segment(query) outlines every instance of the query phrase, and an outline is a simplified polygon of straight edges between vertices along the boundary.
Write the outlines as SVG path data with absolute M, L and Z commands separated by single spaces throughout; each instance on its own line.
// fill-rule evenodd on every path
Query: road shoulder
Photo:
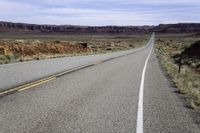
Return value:
M 147 132 L 155 132 L 153 133 L 160 132 L 190 132 L 194 133 L 199 132 L 200 128 L 199 124 L 200 120 L 200 113 L 193 110 L 189 108 L 188 107 L 184 97 L 177 93 L 177 89 L 176 88 L 170 81 L 166 76 L 165 72 L 164 72 L 160 66 L 156 57 L 155 53 L 153 52 L 148 63 L 145 82 L 144 89 L 144 131 Z

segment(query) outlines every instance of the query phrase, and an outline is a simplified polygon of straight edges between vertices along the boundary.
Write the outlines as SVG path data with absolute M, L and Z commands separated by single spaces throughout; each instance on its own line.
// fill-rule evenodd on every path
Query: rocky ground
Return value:
M 164 67 L 171 78 L 175 84 L 179 89 L 178 91 L 182 94 L 184 94 L 186 98 L 190 104 L 192 108 L 199 109 L 200 109 L 200 42 L 199 44 L 200 36 L 198 35 L 158 35 L 156 41 L 156 51 L 161 63 Z M 181 61 L 181 68 L 179 73 L 180 58 L 182 58 Z
M 147 41 L 148 36 L 142 35 L 144 36 L 114 36 L 110 35 L 90 36 L 77 36 L 73 35 L 69 36 L 58 36 L 58 38 L 55 37 L 57 36 L 35 36 L 32 40 L 30 34 L 29 37 L 25 36 L 16 39 L 11 36 L 11 38 L 7 37 L 0 39 L 0 63 L 8 63 L 14 61 L 37 60 L 42 59 L 59 57 L 66 56 L 72 56 L 88 54 L 95 54 L 99 53 L 112 52 L 121 50 L 125 50 L 137 47 L 144 45 Z

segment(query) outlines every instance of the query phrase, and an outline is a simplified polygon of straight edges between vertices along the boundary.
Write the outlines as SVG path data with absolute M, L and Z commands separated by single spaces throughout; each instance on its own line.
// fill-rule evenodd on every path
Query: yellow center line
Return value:
M 97 61 L 93 62 L 94 65 L 101 64 L 103 62 L 101 61 Z
M 52 80 L 57 79 L 54 77 L 47 79 L 43 81 L 33 84 L 18 90 L 19 92 L 22 91 L 32 88 L 39 85 L 43 84 Z
M 19 92 L 22 91 L 26 90 L 39 85 L 42 84 L 43 84 L 50 81 L 54 79 L 56 79 L 56 77 L 66 73 L 68 73 L 72 71 L 77 70 L 86 66 L 83 66 L 73 69 L 62 72 L 49 77 L 45 78 L 29 83 L 16 87 L 11 89 L 11 88 L 2 92 L 0 92 L 0 96 L 4 95 L 5 94 L 11 93 L 17 91 Z M 102 61 L 99 61 L 95 62 L 95 64 L 99 64 L 103 62 Z
M 26 90 L 30 88 L 34 87 L 41 84 L 45 83 L 54 79 L 56 79 L 56 77 L 52 76 L 51 77 L 45 78 L 34 82 L 23 85 L 20 86 L 12 89 L 10 89 L 6 91 L 0 92 L 0 96 L 2 96 L 2 95 L 10 93 L 16 91 L 21 91 Z
M 0 96 L 14 91 L 18 89 L 16 88 L 6 91 L 0 93 Z

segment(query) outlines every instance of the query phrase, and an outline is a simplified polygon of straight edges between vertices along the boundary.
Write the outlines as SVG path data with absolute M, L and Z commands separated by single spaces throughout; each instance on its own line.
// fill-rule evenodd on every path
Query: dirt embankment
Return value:
M 184 49 L 183 53 L 182 51 L 183 57 L 183 63 L 188 66 L 192 68 L 198 72 L 200 72 L 200 41 L 198 41 L 194 43 L 190 46 Z
M 136 36 L 127 36 L 129 37 L 121 36 L 76 36 L 72 35 L 66 36 L 67 35 L 62 35 L 62 37 L 58 36 L 37 36 L 37 38 L 31 38 L 35 35 L 28 35 L 28 39 L 25 35 L 20 37 L 20 39 L 16 38 L 12 38 L 0 39 L 0 64 L 13 62 L 20 61 L 35 60 L 51 58 L 71 56 L 83 55 L 103 53 L 112 52 L 121 50 L 125 50 L 134 48 L 139 47 L 145 44 L 147 40 L 148 36 L 144 36 L 140 37 Z M 13 37 L 15 35 L 9 35 Z
M 183 54 L 189 58 L 200 58 L 200 41 L 198 41 L 196 42 L 189 47 L 184 50 Z
M 16 56 L 25 57 L 27 56 L 42 55 L 40 54 L 45 55 L 64 54 L 74 54 L 85 53 L 90 52 L 90 50 L 87 46 L 87 44 L 82 43 L 72 44 L 68 42 L 59 42 L 61 41 L 48 42 L 42 41 L 44 42 L 35 41 L 31 42 L 27 42 L 22 40 L 18 40 L 13 42 L 3 41 L 0 42 L 0 54 L 3 55 L 11 55 L 16 54 Z
M 200 49 L 199 36 L 179 36 L 179 37 L 172 35 L 166 36 L 162 36 L 160 35 L 156 42 L 156 51 L 157 55 L 160 60 L 160 62 L 167 72 L 169 76 L 177 87 L 178 87 L 178 92 L 186 96 L 187 101 L 189 101 L 191 107 L 200 110 L 200 57 Z M 183 57 L 182 58 L 181 63 L 181 69 L 179 69 L 179 66 L 181 57 Z M 181 51 L 182 52 L 182 56 L 181 55 Z

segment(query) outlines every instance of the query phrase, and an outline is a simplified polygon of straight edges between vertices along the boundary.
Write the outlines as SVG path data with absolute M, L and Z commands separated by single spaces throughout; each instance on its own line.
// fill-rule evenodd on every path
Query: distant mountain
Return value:
M 0 21 L 0 32 L 36 32 L 65 33 L 76 33 L 80 34 L 85 33 L 124 33 L 128 34 L 133 33 L 148 33 L 152 32 L 161 33 L 200 33 L 200 23 L 189 23 L 169 24 L 161 24 L 157 26 L 85 26 L 65 25 L 38 25 L 34 24 L 18 23 L 6 22 Z
M 159 33 L 200 33 L 200 23 L 180 23 L 176 24 L 161 24 L 152 28 L 151 31 L 153 31 Z

